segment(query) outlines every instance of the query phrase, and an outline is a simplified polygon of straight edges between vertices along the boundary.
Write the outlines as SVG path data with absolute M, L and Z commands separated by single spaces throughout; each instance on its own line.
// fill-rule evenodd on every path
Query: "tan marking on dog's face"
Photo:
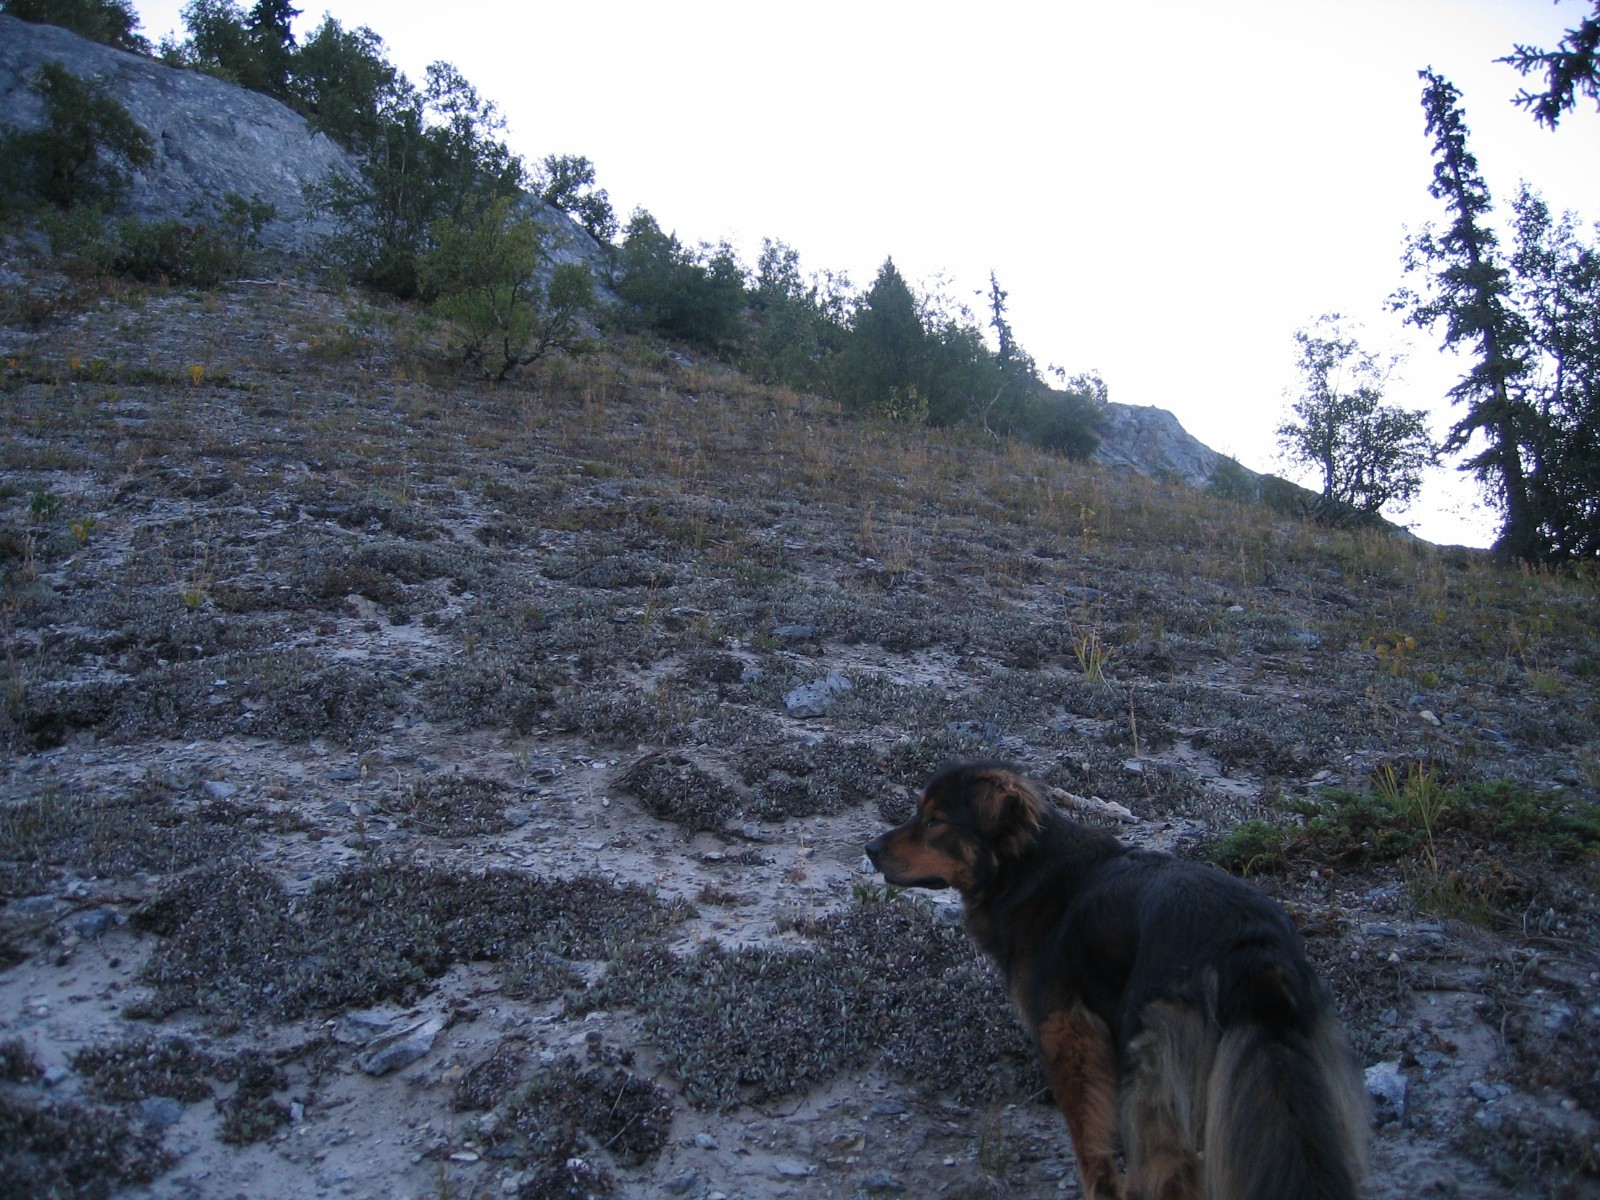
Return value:
M 911 820 L 876 839 L 875 862 L 887 882 L 897 886 L 938 888 L 950 886 L 966 892 L 975 885 L 974 863 L 977 849 L 966 842 L 945 813 L 925 793 L 919 800 L 917 813 Z

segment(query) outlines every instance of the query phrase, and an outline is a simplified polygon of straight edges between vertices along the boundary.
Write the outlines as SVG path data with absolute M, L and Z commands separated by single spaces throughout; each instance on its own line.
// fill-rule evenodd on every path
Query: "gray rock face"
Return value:
M 1170 475 L 1196 487 L 1204 487 L 1211 479 L 1224 457 L 1190 435 L 1171 412 L 1154 406 L 1132 406 L 1112 402 L 1106 405 L 1102 413 L 1102 441 L 1093 456 L 1094 460 L 1108 466 L 1124 467 L 1146 476 Z
M 276 206 L 278 218 L 263 230 L 263 241 L 279 250 L 304 250 L 331 227 L 311 213 L 304 195 L 306 186 L 355 168 L 350 155 L 279 102 L 203 74 L 169 68 L 154 61 L 79 37 L 61 28 L 0 16 L 0 124 L 29 129 L 42 125 L 42 104 L 27 88 L 32 75 L 44 63 L 57 60 L 76 75 L 99 79 L 107 90 L 156 141 L 153 166 L 135 175 L 125 207 L 127 214 L 149 219 L 181 217 L 193 206 L 209 212 L 228 191 L 262 199 Z
M 201 73 L 170 68 L 148 58 L 108 47 L 59 28 L 0 15 L 0 125 L 31 130 L 43 124 L 43 106 L 27 85 L 42 64 L 57 60 L 79 77 L 96 78 L 156 141 L 154 164 L 135 175 L 122 212 L 148 220 L 186 217 L 191 210 L 209 214 L 229 191 L 272 203 L 278 215 L 262 232 L 263 243 L 275 250 L 293 253 L 311 251 L 334 227 L 307 202 L 306 188 L 339 173 L 354 173 L 357 160 L 279 101 Z M 565 215 L 528 196 L 522 205 L 552 232 L 550 252 L 555 262 L 579 262 L 597 270 L 604 261 L 595 239 Z

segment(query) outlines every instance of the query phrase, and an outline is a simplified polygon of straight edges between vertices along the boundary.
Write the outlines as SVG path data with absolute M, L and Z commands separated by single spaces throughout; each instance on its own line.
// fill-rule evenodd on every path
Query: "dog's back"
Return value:
M 1330 999 L 1309 965 L 1300 938 L 1282 910 L 1255 889 L 1217 870 L 1156 855 L 1131 852 L 1108 868 L 1103 903 L 1122 903 L 1137 916 L 1137 930 L 1117 1011 L 1111 1018 L 1122 1066 L 1121 1120 L 1130 1166 L 1129 1193 L 1150 1196 L 1203 1196 L 1217 1200 L 1355 1200 L 1365 1168 L 1366 1100 Z

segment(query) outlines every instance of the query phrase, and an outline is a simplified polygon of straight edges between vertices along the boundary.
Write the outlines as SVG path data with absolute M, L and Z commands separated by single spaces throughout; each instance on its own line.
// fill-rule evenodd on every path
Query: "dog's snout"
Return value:
M 885 837 L 879 836 L 866 843 L 865 851 L 869 859 L 875 867 L 879 865 L 879 857 L 886 845 Z

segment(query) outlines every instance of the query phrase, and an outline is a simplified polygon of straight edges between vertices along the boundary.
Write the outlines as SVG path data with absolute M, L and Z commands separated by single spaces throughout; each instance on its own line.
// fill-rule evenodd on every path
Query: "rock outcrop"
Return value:
M 1224 457 L 1189 434 L 1170 411 L 1152 406 L 1132 406 L 1112 402 L 1105 405 L 1101 415 L 1101 443 L 1094 455 L 1094 460 L 1105 465 L 1130 469 L 1145 476 L 1167 476 L 1180 479 L 1194 487 L 1204 487 L 1211 481 Z
M 43 124 L 43 105 L 27 86 L 39 67 L 55 60 L 80 77 L 97 79 L 155 140 L 155 162 L 135 175 L 122 212 L 145 219 L 181 218 L 193 213 L 209 213 L 228 192 L 272 203 L 278 215 L 261 233 L 265 245 L 283 252 L 308 252 L 333 229 L 331 223 L 313 210 L 305 190 L 337 173 L 356 170 L 355 158 L 279 101 L 202 73 L 171 68 L 144 56 L 117 50 L 61 28 L 0 15 L 0 126 L 31 129 Z M 601 258 L 596 242 L 567 216 L 529 197 L 526 206 L 555 234 L 554 259 L 598 265 Z
M 74 74 L 97 80 L 156 141 L 154 164 L 135 175 L 123 211 L 147 219 L 181 217 L 193 211 L 208 212 L 229 191 L 274 204 L 278 216 L 263 232 L 263 242 L 279 250 L 305 250 L 329 231 L 329 224 L 312 212 L 305 196 L 306 187 L 355 168 L 352 157 L 327 137 L 310 129 L 305 119 L 277 101 L 201 73 L 170 68 L 148 58 L 108 47 L 54 26 L 30 23 L 0 14 L 0 124 L 34 129 L 43 122 L 42 104 L 27 86 L 38 67 L 56 60 Z

